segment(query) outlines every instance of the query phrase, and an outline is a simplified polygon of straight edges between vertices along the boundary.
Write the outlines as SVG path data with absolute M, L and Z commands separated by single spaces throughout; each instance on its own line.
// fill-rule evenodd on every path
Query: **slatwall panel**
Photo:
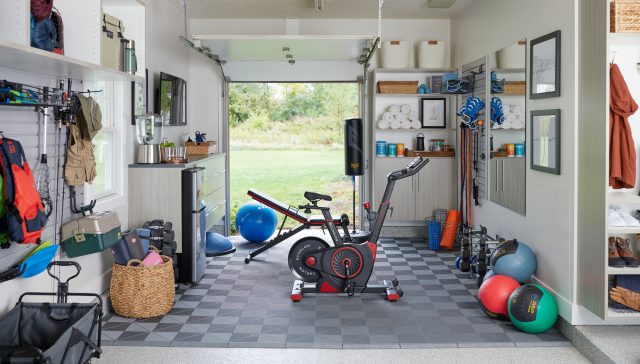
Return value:
M 43 241 L 50 240 L 59 244 L 59 233 L 61 224 L 70 220 L 73 216 L 70 210 L 69 189 L 64 183 L 63 169 L 65 156 L 66 134 L 66 128 L 62 128 L 58 139 L 58 131 L 50 118 L 51 122 L 47 129 L 47 149 L 50 180 L 50 191 L 54 206 L 53 212 L 48 220 L 46 228 L 42 235 Z M 40 147 L 44 130 L 41 115 L 32 108 L 28 107 L 19 107 L 0 105 L 0 129 L 6 137 L 20 141 L 23 146 L 27 160 L 35 174 L 41 152 Z M 37 76 L 18 73 L 12 70 L 7 72 L 0 67 L 0 79 L 37 85 L 53 87 L 57 85 L 56 80 Z M 36 247 L 32 244 L 25 245 L 13 243 L 9 249 L 0 249 L 0 268 L 10 264 L 15 264 L 17 260 L 25 255 L 25 250 L 30 250 Z M 82 187 L 77 189 L 77 200 L 80 205 L 83 201 Z M 56 192 L 56 181 L 59 186 Z M 56 170 L 58 170 L 58 176 L 56 180 Z M 78 90 L 82 86 L 78 83 Z
M 466 102 L 466 98 L 470 96 L 476 96 L 485 102 L 485 108 L 479 113 L 479 118 L 488 122 L 488 116 L 485 116 L 489 106 L 486 87 L 486 60 L 483 58 L 475 62 L 466 65 L 462 67 L 462 77 L 475 77 L 474 87 L 471 93 L 462 95 L 459 99 L 461 103 Z M 483 126 L 477 130 L 478 135 L 473 137 L 472 150 L 476 150 L 476 140 L 478 140 L 478 155 L 477 166 L 478 170 L 475 176 L 477 181 L 479 192 L 479 200 L 487 199 L 488 183 L 487 173 L 486 142 L 486 128 Z

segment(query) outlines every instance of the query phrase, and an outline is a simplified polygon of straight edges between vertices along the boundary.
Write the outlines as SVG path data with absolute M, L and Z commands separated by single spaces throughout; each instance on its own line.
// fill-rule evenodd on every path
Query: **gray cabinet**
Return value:
M 386 217 L 390 221 L 421 221 L 433 214 L 433 210 L 438 208 L 451 209 L 455 207 L 456 195 L 456 160 L 452 158 L 429 158 L 430 162 L 417 174 L 412 177 L 397 181 L 391 200 L 391 206 L 395 210 Z M 386 185 L 386 177 L 389 173 L 404 168 L 408 162 L 410 158 L 376 158 L 374 182 L 374 207 L 379 204 Z
M 490 183 L 490 200 L 506 208 L 523 215 L 525 214 L 526 188 L 525 178 L 526 172 L 525 158 L 493 158 L 490 163 L 491 168 Z

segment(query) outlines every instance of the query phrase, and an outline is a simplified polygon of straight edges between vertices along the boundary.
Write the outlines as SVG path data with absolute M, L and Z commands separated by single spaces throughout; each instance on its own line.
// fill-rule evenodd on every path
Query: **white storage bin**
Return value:
M 392 68 L 396 69 L 401 68 L 410 68 L 410 41 L 399 41 L 395 40 L 393 41 L 383 41 L 382 44 L 381 54 L 382 68 Z
M 497 62 L 498 60 L 498 68 L 509 69 L 518 69 L 525 68 L 526 62 L 526 41 L 519 41 L 506 47 L 498 51 Z
M 419 42 L 419 68 L 444 68 L 445 64 L 446 44 L 444 41 L 428 40 Z

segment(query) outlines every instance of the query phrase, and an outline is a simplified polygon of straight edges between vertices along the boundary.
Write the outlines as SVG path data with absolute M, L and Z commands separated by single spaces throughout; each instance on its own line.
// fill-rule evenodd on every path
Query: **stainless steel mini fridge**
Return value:
M 182 245 L 182 253 L 178 255 L 179 281 L 185 283 L 196 283 L 203 277 L 206 267 L 206 217 L 205 213 L 206 209 L 202 194 L 203 168 L 199 167 L 183 169 L 182 174 L 182 224 L 183 228 Z

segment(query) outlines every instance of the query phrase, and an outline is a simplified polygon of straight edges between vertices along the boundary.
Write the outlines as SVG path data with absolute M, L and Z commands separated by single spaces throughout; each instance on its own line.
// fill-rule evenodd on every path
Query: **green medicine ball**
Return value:
M 553 326 L 557 320 L 558 312 L 557 302 L 548 290 L 538 285 L 532 284 L 526 284 L 516 289 L 510 296 L 508 307 L 509 316 L 513 324 L 522 331 L 533 334 L 543 333 Z

